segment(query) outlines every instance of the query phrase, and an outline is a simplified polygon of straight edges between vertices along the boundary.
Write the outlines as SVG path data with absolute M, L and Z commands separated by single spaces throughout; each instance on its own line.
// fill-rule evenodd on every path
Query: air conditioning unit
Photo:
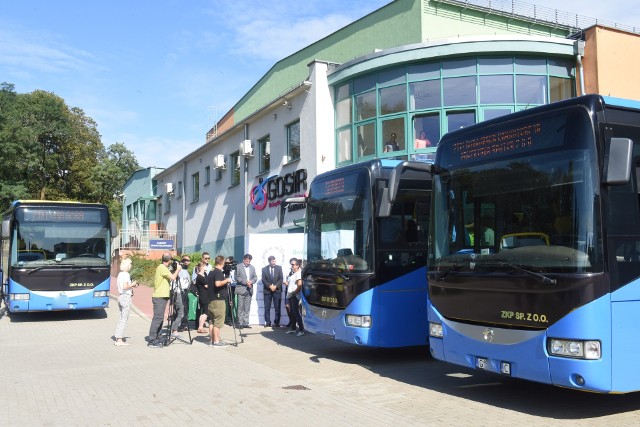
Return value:
M 239 150 L 239 155 L 245 157 L 252 157 L 253 155 L 253 149 L 251 145 L 251 140 L 245 140 L 240 143 Z
M 224 169 L 226 168 L 225 164 L 225 160 L 224 155 L 220 154 L 214 157 L 214 168 L 217 169 Z
M 267 141 L 265 145 L 264 155 L 265 157 L 269 157 L 270 155 L 270 141 Z
M 165 183 L 165 193 L 168 194 L 173 194 L 174 190 L 173 188 L 173 184 L 171 183 Z

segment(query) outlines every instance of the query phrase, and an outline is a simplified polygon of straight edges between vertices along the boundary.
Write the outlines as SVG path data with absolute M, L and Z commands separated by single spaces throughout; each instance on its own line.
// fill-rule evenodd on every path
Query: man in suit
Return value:
M 268 259 L 269 264 L 262 269 L 262 279 L 264 299 L 264 309 L 265 327 L 271 326 L 270 313 L 272 302 L 274 306 L 275 312 L 274 327 L 280 327 L 281 307 L 281 299 L 283 279 L 282 267 L 276 264 L 276 258 L 273 256 L 269 256 Z
M 258 279 L 255 268 L 251 263 L 252 255 L 246 253 L 243 258 L 243 263 L 238 266 L 236 272 L 236 285 L 235 292 L 237 296 L 237 320 L 241 328 L 251 328 L 249 322 L 250 308 L 254 286 Z

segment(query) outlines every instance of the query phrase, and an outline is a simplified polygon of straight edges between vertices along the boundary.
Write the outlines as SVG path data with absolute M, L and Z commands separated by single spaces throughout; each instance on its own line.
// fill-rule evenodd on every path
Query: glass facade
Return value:
M 338 165 L 353 163 L 375 158 L 387 157 L 430 161 L 434 158 L 437 145 L 442 135 L 450 131 L 517 111 L 575 96 L 575 68 L 572 59 L 546 57 L 487 56 L 481 57 L 427 61 L 378 70 L 337 85 L 335 89 L 336 156 Z

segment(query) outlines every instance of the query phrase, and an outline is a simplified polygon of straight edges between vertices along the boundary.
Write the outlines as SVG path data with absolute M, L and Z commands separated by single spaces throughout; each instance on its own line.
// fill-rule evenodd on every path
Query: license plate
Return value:
M 479 358 L 476 358 L 476 367 L 479 369 L 486 370 L 490 370 L 490 364 L 488 360 L 489 359 L 477 357 Z

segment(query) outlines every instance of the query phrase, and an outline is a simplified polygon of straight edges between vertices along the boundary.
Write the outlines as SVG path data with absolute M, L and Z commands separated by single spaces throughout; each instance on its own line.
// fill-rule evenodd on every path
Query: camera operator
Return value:
M 172 335 L 178 332 L 182 332 L 188 328 L 188 295 L 191 279 L 188 270 L 191 261 L 189 255 L 186 254 L 181 256 L 181 266 L 182 268 L 179 273 L 178 278 L 174 292 L 174 312 L 176 316 L 172 326 Z
M 231 283 L 231 279 L 224 274 L 225 259 L 222 255 L 215 256 L 214 268 L 207 277 L 208 289 L 210 297 L 210 301 L 208 307 L 210 322 L 209 328 L 210 328 L 211 341 L 210 346 L 217 348 L 221 348 L 228 347 L 228 344 L 224 343 L 220 340 L 220 330 L 225 321 L 226 307 L 226 301 L 228 297 L 227 284 Z
M 223 272 L 225 276 L 231 279 L 228 290 L 229 292 L 229 298 L 227 298 L 227 303 L 225 320 L 225 324 L 229 326 L 233 326 L 233 322 L 237 320 L 237 313 L 235 307 L 235 291 L 237 282 L 236 279 L 236 272 L 237 262 L 235 262 L 233 256 L 229 256 L 226 260 L 223 268 Z M 236 327 L 240 326 L 236 322 Z
M 171 253 L 165 252 L 162 256 L 162 263 L 156 269 L 154 280 L 154 291 L 152 295 L 153 313 L 153 317 L 147 339 L 150 347 L 161 347 L 162 343 L 159 339 L 159 335 L 162 327 L 165 311 L 170 294 L 170 283 L 177 278 L 182 268 L 177 262 L 173 261 Z M 168 269 L 171 264 L 173 272 Z

